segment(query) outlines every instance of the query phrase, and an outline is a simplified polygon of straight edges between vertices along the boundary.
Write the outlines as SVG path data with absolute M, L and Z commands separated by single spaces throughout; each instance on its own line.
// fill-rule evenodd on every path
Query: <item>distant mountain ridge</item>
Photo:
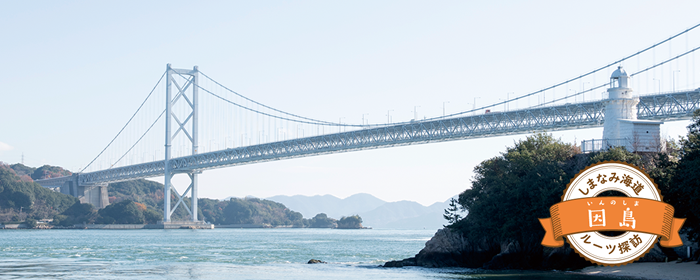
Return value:
M 330 195 L 305 196 L 301 195 L 287 196 L 280 195 L 266 198 L 286 205 L 291 210 L 299 212 L 308 218 L 320 213 L 325 213 L 330 217 L 337 218 L 358 214 L 363 220 L 363 225 L 375 228 L 410 229 L 440 229 L 446 222 L 442 216 L 449 203 L 449 199 L 444 202 L 437 202 L 427 207 L 416 202 L 410 201 L 387 202 L 366 193 L 359 193 L 343 199 Z
M 285 196 L 281 195 L 267 198 L 267 199 L 281 203 L 287 206 L 288 208 L 301 213 L 305 217 L 309 218 L 314 216 L 319 213 L 324 213 L 331 217 L 338 219 L 343 216 L 349 216 L 374 209 L 382 205 L 388 203 L 369 194 L 361 193 L 343 199 L 330 195 L 302 196 L 304 195 Z

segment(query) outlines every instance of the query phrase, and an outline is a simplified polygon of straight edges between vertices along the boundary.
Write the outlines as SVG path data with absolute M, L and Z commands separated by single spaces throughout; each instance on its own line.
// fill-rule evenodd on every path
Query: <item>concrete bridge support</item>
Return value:
M 80 186 L 78 183 L 78 174 L 73 174 L 70 179 L 64 182 L 60 187 L 60 192 L 69 195 L 73 196 L 79 199 L 81 203 L 90 203 L 98 209 L 101 209 L 109 205 L 109 200 L 108 195 L 107 184 L 101 184 L 93 186 Z
M 79 198 L 81 203 L 89 203 L 95 206 L 96 208 L 101 209 L 109 205 L 109 202 L 107 186 L 105 183 L 104 185 L 89 187 L 81 187 L 84 191 L 83 190 L 84 195 Z

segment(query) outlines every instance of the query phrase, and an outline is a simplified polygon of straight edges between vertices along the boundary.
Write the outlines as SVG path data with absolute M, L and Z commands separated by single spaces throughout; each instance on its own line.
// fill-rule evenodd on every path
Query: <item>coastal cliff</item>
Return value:
M 515 241 L 498 244 L 491 244 L 485 239 L 481 242 L 470 242 L 460 233 L 448 227 L 437 231 L 435 235 L 428 241 L 423 249 L 413 257 L 405 259 L 387 262 L 384 267 L 418 266 L 431 268 L 448 267 L 457 267 L 495 269 L 538 269 L 575 270 L 594 265 L 581 257 L 567 245 L 559 248 L 552 248 L 544 247 L 540 250 L 525 249 Z M 661 247 L 657 243 L 649 253 L 636 262 L 654 262 L 675 261 L 681 257 L 679 253 L 680 249 L 668 249 Z M 685 243 L 697 248 L 697 244 L 688 242 L 687 236 L 683 235 Z
M 470 242 L 460 233 L 448 228 L 437 230 L 435 235 L 428 241 L 423 249 L 414 257 L 396 261 L 387 262 L 384 267 L 419 266 L 432 268 L 443 267 L 460 267 L 494 269 L 556 269 L 561 270 L 578 269 L 591 264 L 579 256 L 567 246 L 554 249 L 546 248 L 538 252 L 529 252 L 525 250 L 516 242 L 512 242 L 500 244 L 491 244 L 485 239 L 480 242 Z
M 664 202 L 674 205 L 675 209 L 674 217 L 686 218 L 684 248 L 662 248 L 658 244 L 636 262 L 671 261 L 679 258 L 690 259 L 684 251 L 690 243 L 697 251 L 697 243 L 692 244 L 688 240 L 700 240 L 700 212 L 688 205 L 698 205 L 697 172 L 690 172 L 700 165 L 700 109 L 694 119 L 696 131 L 688 134 L 694 140 L 681 142 L 684 156 L 680 156 L 671 149 L 664 153 L 633 153 L 619 147 L 593 153 L 582 154 L 577 146 L 564 143 L 546 134 L 535 134 L 509 148 L 499 156 L 484 161 L 475 168 L 471 187 L 460 194 L 445 211 L 444 218 L 451 224 L 437 232 L 421 251 L 412 258 L 385 263 L 385 267 L 396 267 L 413 265 L 427 267 L 460 267 L 494 269 L 547 269 L 566 270 L 579 269 L 593 264 L 577 254 L 568 244 L 558 248 L 545 247 L 540 244 L 545 233 L 538 219 L 550 216 L 550 207 L 561 201 L 561 196 L 571 179 L 587 166 L 604 161 L 619 161 L 629 163 L 644 169 L 653 180 L 664 197 Z

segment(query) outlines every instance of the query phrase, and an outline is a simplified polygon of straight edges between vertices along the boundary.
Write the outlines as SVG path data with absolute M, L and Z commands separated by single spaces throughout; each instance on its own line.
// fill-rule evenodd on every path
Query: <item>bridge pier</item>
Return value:
M 81 203 L 89 203 L 95 206 L 96 208 L 101 209 L 109 205 L 109 200 L 108 195 L 107 184 L 102 184 L 98 186 L 88 187 L 79 187 L 84 189 L 84 195 L 79 198 Z
M 192 222 L 197 222 L 198 220 L 198 198 L 197 194 L 198 186 L 198 174 L 196 173 L 192 173 L 188 174 L 190 175 L 192 182 L 191 198 L 192 212 L 193 212 L 191 216 L 192 218 Z
M 80 186 L 78 179 L 78 174 L 73 174 L 70 178 L 62 183 L 58 189 L 62 193 L 78 198 L 81 203 L 90 203 L 98 209 L 101 209 L 109 205 L 108 191 L 106 183 L 90 186 Z

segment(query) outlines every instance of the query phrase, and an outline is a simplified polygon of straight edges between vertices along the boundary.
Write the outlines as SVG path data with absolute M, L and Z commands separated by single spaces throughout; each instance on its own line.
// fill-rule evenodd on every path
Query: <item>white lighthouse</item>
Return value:
M 637 120 L 637 106 L 639 99 L 633 96 L 633 90 L 629 87 L 630 81 L 630 77 L 620 65 L 612 74 L 610 80 L 610 88 L 607 90 L 608 94 L 608 99 L 605 103 L 605 114 L 603 138 L 609 141 L 613 139 L 623 139 L 626 135 L 620 135 L 620 120 Z
M 608 99 L 604 102 L 605 110 L 605 115 L 602 146 L 601 148 L 607 148 L 615 146 L 624 146 L 628 150 L 634 152 L 652 152 L 661 150 L 660 127 L 661 121 L 655 121 L 637 120 L 637 105 L 639 102 L 639 98 L 633 95 L 633 91 L 630 87 L 630 77 L 620 65 L 612 74 L 610 80 L 610 88 L 607 90 L 608 94 Z

